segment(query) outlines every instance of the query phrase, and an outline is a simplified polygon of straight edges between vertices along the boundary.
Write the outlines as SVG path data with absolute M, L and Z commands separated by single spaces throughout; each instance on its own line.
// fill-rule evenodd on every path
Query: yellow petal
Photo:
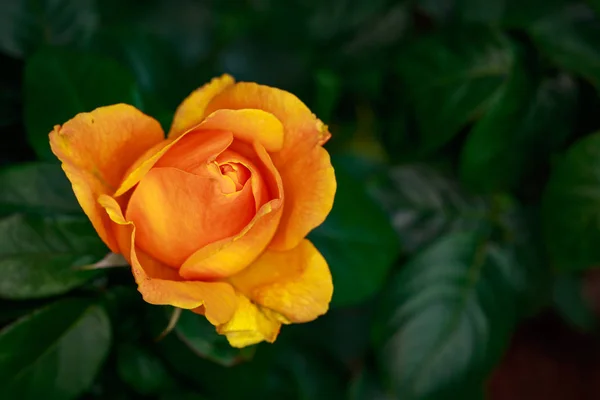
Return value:
M 245 296 L 238 294 L 237 308 L 231 319 L 227 323 L 217 326 L 218 333 L 226 335 L 231 346 L 239 348 L 255 344 L 263 341 L 274 342 L 280 330 L 281 324 L 273 313 L 254 304 Z
M 212 99 L 216 95 L 226 88 L 234 84 L 234 78 L 226 74 L 220 77 L 211 79 L 211 82 L 197 89 L 188 96 L 180 105 L 176 111 L 168 137 L 175 138 L 179 136 L 189 129 L 197 125 L 204 119 L 206 106 Z
M 122 104 L 100 107 L 89 113 L 81 113 L 61 126 L 55 126 L 49 137 L 52 151 L 63 164 L 63 168 L 72 185 L 78 201 L 103 240 L 113 251 L 117 251 L 116 242 L 109 228 L 110 224 L 103 210 L 98 206 L 96 199 L 103 194 L 111 195 L 115 192 L 128 168 L 147 150 L 164 140 L 164 134 L 158 122 L 131 106 Z
M 271 154 L 274 163 L 281 175 L 286 195 L 286 203 L 278 232 L 273 239 L 272 248 L 278 250 L 285 250 L 293 248 L 313 229 L 322 223 L 331 210 L 336 187 L 335 178 L 328 154 L 321 146 L 330 136 L 326 126 L 294 95 L 285 91 L 253 83 L 242 82 L 227 87 L 214 97 L 206 108 L 206 114 L 222 109 L 259 109 L 274 115 L 284 126 L 284 141 L 282 150 Z
M 333 292 L 332 278 L 326 261 L 316 248 L 306 238 L 294 249 L 282 252 L 277 252 L 268 250 L 264 253 L 250 266 L 229 279 L 235 288 L 257 304 L 281 314 L 290 322 L 305 322 L 313 320 L 327 311 Z
M 228 131 L 232 132 L 235 138 L 248 143 L 259 142 L 268 152 L 276 152 L 282 149 L 284 138 L 284 132 L 282 123 L 273 115 L 265 111 L 253 109 L 226 110 L 218 110 L 207 116 L 201 123 L 200 127 L 203 129 L 215 129 Z
M 237 300 L 235 292 L 230 284 L 222 282 L 183 281 L 175 271 L 137 248 L 135 244 L 136 228 L 132 222 L 125 219 L 116 200 L 110 196 L 102 195 L 98 200 L 113 222 L 128 229 L 130 234 L 129 255 L 131 262 L 132 272 L 138 285 L 138 289 L 147 303 L 158 305 L 167 305 L 187 309 L 195 309 L 203 305 L 208 320 L 215 325 L 219 325 L 228 322 L 232 317 L 237 307 Z

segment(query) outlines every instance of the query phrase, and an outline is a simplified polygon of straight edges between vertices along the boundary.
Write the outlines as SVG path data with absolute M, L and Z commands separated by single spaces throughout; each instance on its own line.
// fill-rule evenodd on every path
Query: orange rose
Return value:
M 130 264 L 140 292 L 148 303 L 190 309 L 205 316 L 233 346 L 241 347 L 265 340 L 271 342 L 276 339 L 281 324 L 307 322 L 326 312 L 333 292 L 331 277 L 326 261 L 305 236 L 324 221 L 332 207 L 336 183 L 329 156 L 322 146 L 330 136 L 326 126 L 296 97 L 288 92 L 252 83 L 235 83 L 232 77 L 225 74 L 193 92 L 178 108 L 167 139 L 157 121 L 129 105 L 121 104 L 98 108 L 92 112 L 79 114 L 62 126 L 56 126 L 49 136 L 53 153 L 59 158 L 80 204 L 102 239 L 113 252 L 122 254 Z

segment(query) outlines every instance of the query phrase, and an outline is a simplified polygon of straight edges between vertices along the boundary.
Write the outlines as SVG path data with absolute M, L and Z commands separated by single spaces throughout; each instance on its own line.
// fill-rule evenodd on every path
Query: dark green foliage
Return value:
M 587 272 L 600 265 L 600 47 L 600 1 L 538 0 L 299 0 L 205 1 L 183 0 L 0 0 L 0 325 L 0 399 L 239 399 L 466 400 L 487 398 L 489 378 L 508 348 L 513 334 L 522 321 L 549 309 L 580 332 L 597 333 L 597 318 L 584 292 Z M 48 132 L 80 112 L 115 103 L 130 103 L 160 121 L 166 131 L 177 106 L 191 91 L 226 71 L 241 80 L 273 85 L 294 93 L 330 127 L 333 137 L 325 146 L 331 154 L 338 184 L 334 207 L 328 219 L 308 236 L 329 262 L 335 288 L 330 312 L 312 323 L 284 326 L 276 343 L 234 350 L 204 317 L 186 310 L 168 336 L 156 340 L 169 322 L 173 308 L 144 304 L 128 268 L 85 270 L 108 252 L 75 199 L 71 187 L 48 145 Z

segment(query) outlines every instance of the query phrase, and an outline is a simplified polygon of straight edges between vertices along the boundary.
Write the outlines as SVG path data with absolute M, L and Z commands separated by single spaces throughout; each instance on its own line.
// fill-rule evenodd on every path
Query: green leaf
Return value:
M 11 166 L 0 169 L 0 207 L 0 214 L 4 213 L 19 212 L 46 214 L 58 213 L 65 214 L 81 214 L 82 210 L 75 197 L 70 183 L 59 165 L 42 163 L 26 163 Z
M 386 176 L 378 182 L 374 189 L 376 196 L 391 216 L 392 223 L 400 238 L 402 250 L 410 255 L 431 243 L 439 237 L 447 233 L 466 232 L 480 230 L 482 226 L 486 226 L 489 210 L 489 205 L 486 199 L 480 196 L 473 196 L 464 191 L 457 182 L 442 174 L 433 168 L 422 164 L 415 164 L 391 168 Z
M 57 161 L 56 157 L 51 153 L 48 139 L 48 135 L 55 125 L 64 123 L 80 112 L 88 112 L 98 107 L 120 103 L 125 103 L 138 106 L 140 97 L 133 77 L 122 67 L 113 60 L 94 55 L 65 52 L 57 49 L 43 49 L 27 60 L 24 85 L 25 95 L 25 125 L 29 141 L 39 157 L 48 161 Z
M 100 271 L 84 271 L 77 268 L 98 261 L 107 251 L 86 217 L 47 217 L 14 215 L 0 220 L 0 276 L 0 297 L 14 299 L 40 298 L 64 293 L 98 275 Z
M 524 267 L 505 246 L 491 241 L 489 236 L 474 232 L 445 235 L 407 263 L 391 283 L 389 290 L 382 300 L 380 319 L 373 331 L 382 367 L 395 390 L 397 398 L 412 400 L 429 400 L 455 398 L 468 399 L 481 395 L 484 382 L 506 348 L 518 317 L 522 290 L 527 287 Z
M 154 116 L 158 113 L 166 110 L 172 113 L 181 102 L 195 87 L 189 87 L 182 75 L 183 70 L 172 47 L 155 35 L 132 28 L 127 21 L 127 26 L 101 30 L 94 38 L 92 46 L 98 52 L 118 61 L 129 70 L 134 77 L 145 98 L 152 97 L 151 101 L 144 101 L 144 111 Z M 174 79 L 177 75 L 178 79 Z
M 551 173 L 543 198 L 544 232 L 548 251 L 551 257 L 552 265 L 559 270 L 569 271 L 597 267 L 600 263 L 600 133 L 595 133 L 578 141 L 569 148 L 565 156 L 556 164 Z
M 583 295 L 583 280 L 581 275 L 568 273 L 559 275 L 554 279 L 553 296 L 553 301 L 555 307 L 564 320 L 577 329 L 582 332 L 592 333 L 597 326 L 597 318 L 592 309 L 591 305 L 586 300 Z
M 58 302 L 31 314 L 0 331 L 0 385 L 4 397 L 8 399 L 32 399 L 65 400 L 77 398 L 91 385 L 109 350 L 111 338 L 109 321 L 103 309 L 88 301 L 75 299 Z
M 175 337 L 188 349 L 185 351 L 193 353 L 196 356 L 206 359 L 223 366 L 231 366 L 239 363 L 251 357 L 253 353 L 253 348 L 247 348 L 242 350 L 231 347 L 224 336 L 217 333 L 215 327 L 203 316 L 194 313 L 188 310 L 183 310 L 179 318 L 175 327 L 169 336 Z M 149 316 L 152 320 L 152 324 L 154 328 L 153 332 L 156 337 L 166 328 L 173 311 L 172 307 L 153 307 L 149 311 Z
M 39 47 L 45 44 L 58 45 L 86 44 L 98 23 L 98 18 L 95 0 L 8 0 L 0 2 L 0 50 L 14 57 L 22 57 L 30 54 Z
M 322 354 L 326 354 L 349 368 L 353 368 L 355 364 L 364 358 L 369 351 L 370 328 L 373 317 L 374 302 L 368 302 L 355 307 L 336 308 L 331 310 L 316 320 L 308 324 L 295 324 L 285 328 L 285 336 L 295 344 L 303 344 L 315 349 Z
M 462 180 L 470 187 L 479 190 L 488 191 L 514 189 L 521 183 L 526 171 L 530 171 L 545 161 L 552 151 L 564 144 L 565 140 L 573 130 L 577 101 L 577 84 L 569 75 L 562 75 L 542 81 L 535 90 L 520 65 L 512 75 L 510 81 L 492 102 L 486 115 L 479 120 L 468 136 L 461 154 L 460 169 Z
M 541 52 L 556 65 L 573 73 L 584 77 L 598 88 L 600 87 L 600 21 L 588 7 L 582 4 L 569 4 L 569 6 L 540 20 L 528 30 L 534 42 Z
M 138 393 L 144 395 L 150 395 L 157 394 L 163 391 L 170 382 L 170 378 L 161 360 L 154 354 L 147 349 L 137 344 L 126 343 L 119 346 L 117 352 L 117 365 L 118 373 L 122 380 L 126 382 Z
M 445 144 L 470 122 L 474 120 L 486 110 L 490 102 L 507 83 L 515 60 L 514 50 L 508 39 L 499 33 L 480 29 L 455 29 L 449 32 L 443 32 L 421 38 L 409 44 L 399 55 L 397 69 L 413 101 L 421 138 L 421 151 L 426 152 L 434 151 Z
M 350 158 L 346 160 L 334 160 L 334 167 L 336 171 L 337 190 L 333 208 L 325 222 L 310 234 L 309 238 L 324 256 L 330 267 L 335 288 L 332 303 L 335 307 L 356 304 L 375 294 L 383 284 L 399 252 L 398 239 L 384 211 L 365 190 L 364 185 L 357 181 L 352 172 L 356 161 Z
M 456 13 L 459 20 L 463 23 L 472 23 L 501 25 L 511 27 L 526 27 L 540 19 L 549 13 L 553 12 L 560 8 L 565 2 L 565 0 L 528 0 L 524 2 L 519 0 L 456 0 L 457 8 Z
M 390 393 L 389 393 L 380 381 L 381 377 L 379 373 L 371 368 L 365 366 L 350 384 L 349 388 L 348 399 L 351 400 L 393 400 L 397 398 Z

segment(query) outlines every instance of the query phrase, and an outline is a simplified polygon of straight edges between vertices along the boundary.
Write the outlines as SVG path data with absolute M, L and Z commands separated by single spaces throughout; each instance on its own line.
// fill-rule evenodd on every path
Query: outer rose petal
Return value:
M 214 78 L 208 83 L 191 93 L 180 105 L 177 109 L 168 136 L 170 138 L 175 138 L 179 136 L 189 129 L 200 123 L 204 118 L 204 110 L 213 97 L 226 88 L 234 84 L 234 79 L 229 75 L 225 74 L 218 78 Z
M 98 108 L 89 113 L 80 113 L 61 127 L 57 125 L 49 135 L 52 151 L 61 161 L 66 174 L 71 182 L 78 201 L 100 236 L 113 252 L 117 250 L 116 240 L 112 235 L 108 218 L 96 201 L 100 194 L 114 194 L 129 166 L 147 150 L 164 140 L 164 134 L 158 122 L 131 106 L 122 104 Z
M 277 165 L 284 184 L 284 191 L 286 195 L 286 205 L 279 229 L 270 245 L 272 250 L 287 250 L 295 246 L 314 228 L 322 224 L 332 208 L 337 186 L 334 172 L 328 152 L 320 146 L 316 146 L 306 154 L 293 156 L 289 161 L 282 160 L 278 154 L 273 155 L 273 160 Z
M 240 348 L 264 341 L 273 343 L 278 335 L 281 325 L 274 313 L 252 303 L 249 299 L 242 295 L 238 294 L 238 306 L 232 318 L 227 323 L 217 327 L 218 333 L 226 335 L 231 346 Z
M 272 154 L 273 160 L 282 177 L 286 198 L 286 203 L 280 225 L 271 245 L 273 249 L 284 250 L 293 248 L 314 228 L 323 222 L 331 209 L 336 188 L 335 178 L 328 154 L 321 146 L 330 136 L 326 126 L 312 114 L 310 110 L 294 95 L 282 90 L 252 83 L 241 82 L 226 88 L 213 98 L 206 108 L 205 116 L 220 109 L 260 109 L 272 114 L 282 122 L 285 132 L 282 151 Z
M 238 291 L 244 294 L 253 301 L 284 316 L 290 322 L 308 322 L 327 312 L 333 293 L 332 278 L 325 259 L 309 241 L 305 239 L 296 248 L 284 252 L 266 251 L 251 265 L 229 280 Z
M 132 271 L 141 294 L 146 302 L 157 305 L 169 305 L 186 309 L 195 309 L 203 305 L 208 320 L 215 325 L 224 324 L 232 318 L 237 307 L 237 300 L 235 292 L 230 284 L 222 282 L 177 281 L 178 277 L 175 271 L 144 253 L 136 249 L 135 243 L 136 227 L 131 221 L 126 221 L 116 200 L 110 196 L 102 195 L 98 200 L 113 222 L 126 229 L 130 234 L 130 243 L 122 243 L 122 251 L 128 254 L 131 261 Z

